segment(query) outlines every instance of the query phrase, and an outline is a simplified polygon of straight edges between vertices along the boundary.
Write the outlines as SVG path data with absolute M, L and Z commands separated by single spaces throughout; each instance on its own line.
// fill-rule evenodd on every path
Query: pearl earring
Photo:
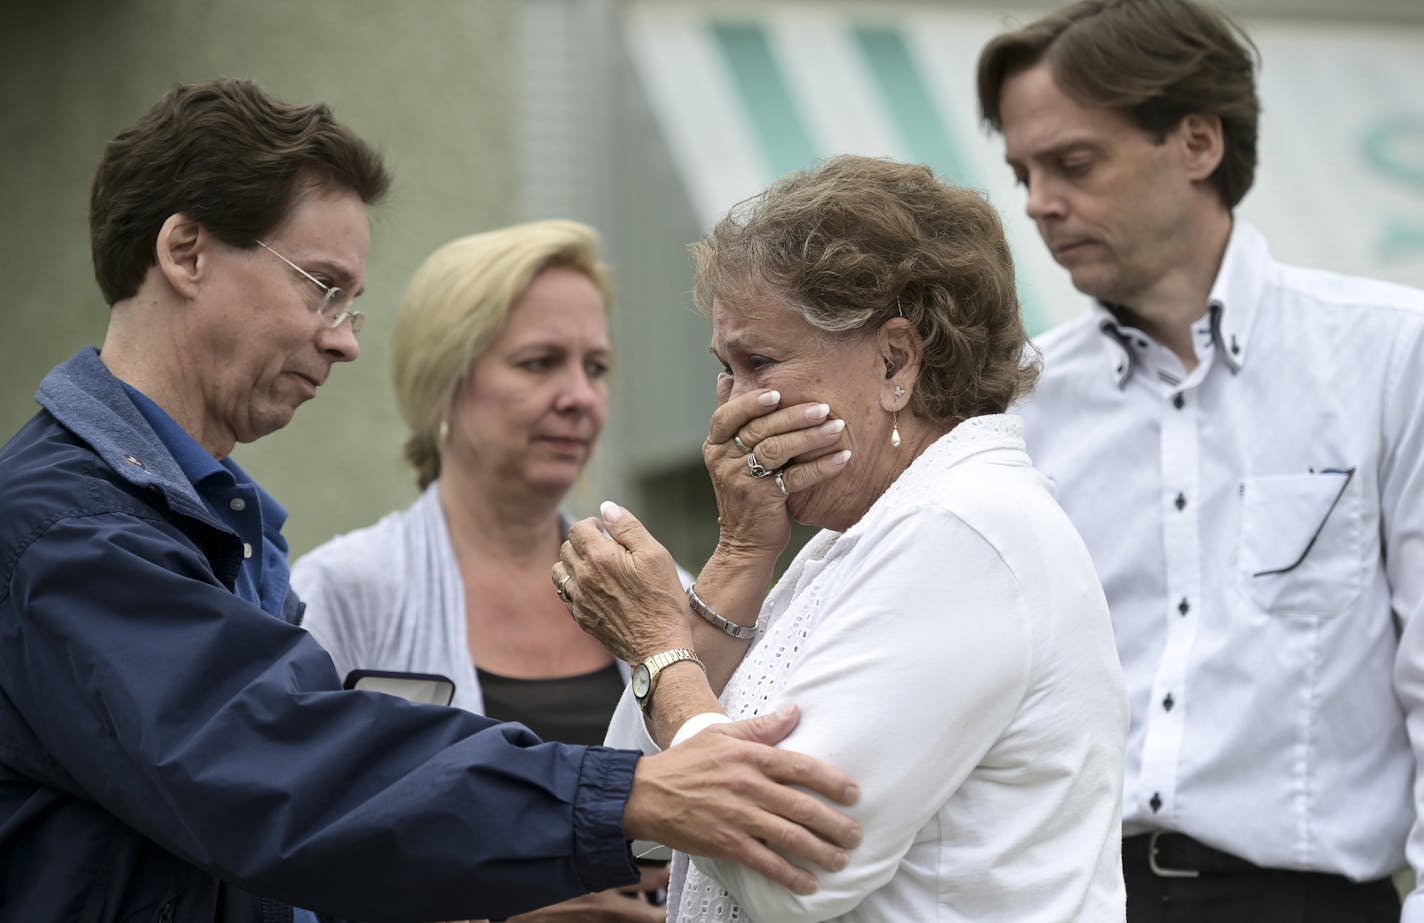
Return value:
M 897 448 L 901 445 L 902 439 L 898 427 L 898 411 L 893 411 L 892 432 L 890 438 L 890 444 L 893 448 Z M 896 399 L 903 397 L 906 392 L 901 386 L 896 385 L 893 392 Z

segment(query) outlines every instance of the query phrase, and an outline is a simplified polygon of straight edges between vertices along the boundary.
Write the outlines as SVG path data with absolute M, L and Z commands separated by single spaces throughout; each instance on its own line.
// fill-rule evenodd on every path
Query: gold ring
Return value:
M 566 575 L 556 583 L 556 595 L 566 604 L 571 604 L 571 599 L 565 585 L 574 578 L 571 573 Z

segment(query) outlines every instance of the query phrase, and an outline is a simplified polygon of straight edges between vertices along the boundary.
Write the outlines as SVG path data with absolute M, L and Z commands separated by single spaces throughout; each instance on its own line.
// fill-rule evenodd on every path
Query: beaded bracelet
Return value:
M 731 637 L 740 640 L 749 640 L 755 637 L 757 633 L 757 626 L 743 626 L 728 619 L 710 608 L 698 595 L 692 585 L 687 588 L 687 594 L 691 608 L 697 615 Z

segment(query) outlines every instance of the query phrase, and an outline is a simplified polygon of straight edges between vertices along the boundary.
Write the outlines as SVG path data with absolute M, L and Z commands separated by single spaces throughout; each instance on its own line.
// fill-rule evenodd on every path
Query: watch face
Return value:
M 634 696 L 640 701 L 646 697 L 650 691 L 651 677 L 648 667 L 644 663 L 640 663 L 634 667 L 631 676 L 631 685 Z

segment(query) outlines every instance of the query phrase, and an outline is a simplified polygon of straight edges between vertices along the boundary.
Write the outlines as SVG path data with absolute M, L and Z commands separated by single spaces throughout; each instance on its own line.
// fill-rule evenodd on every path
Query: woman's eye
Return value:
M 748 357 L 747 363 L 749 368 L 753 371 L 761 371 L 774 364 L 774 360 L 766 356 L 754 354 Z
M 549 370 L 552 366 L 552 360 L 547 357 L 536 357 L 520 361 L 519 367 L 528 371 L 535 372 L 541 372 Z
M 609 371 L 609 364 L 597 361 L 591 361 L 585 364 L 586 374 L 591 378 L 597 379 L 606 376 Z

